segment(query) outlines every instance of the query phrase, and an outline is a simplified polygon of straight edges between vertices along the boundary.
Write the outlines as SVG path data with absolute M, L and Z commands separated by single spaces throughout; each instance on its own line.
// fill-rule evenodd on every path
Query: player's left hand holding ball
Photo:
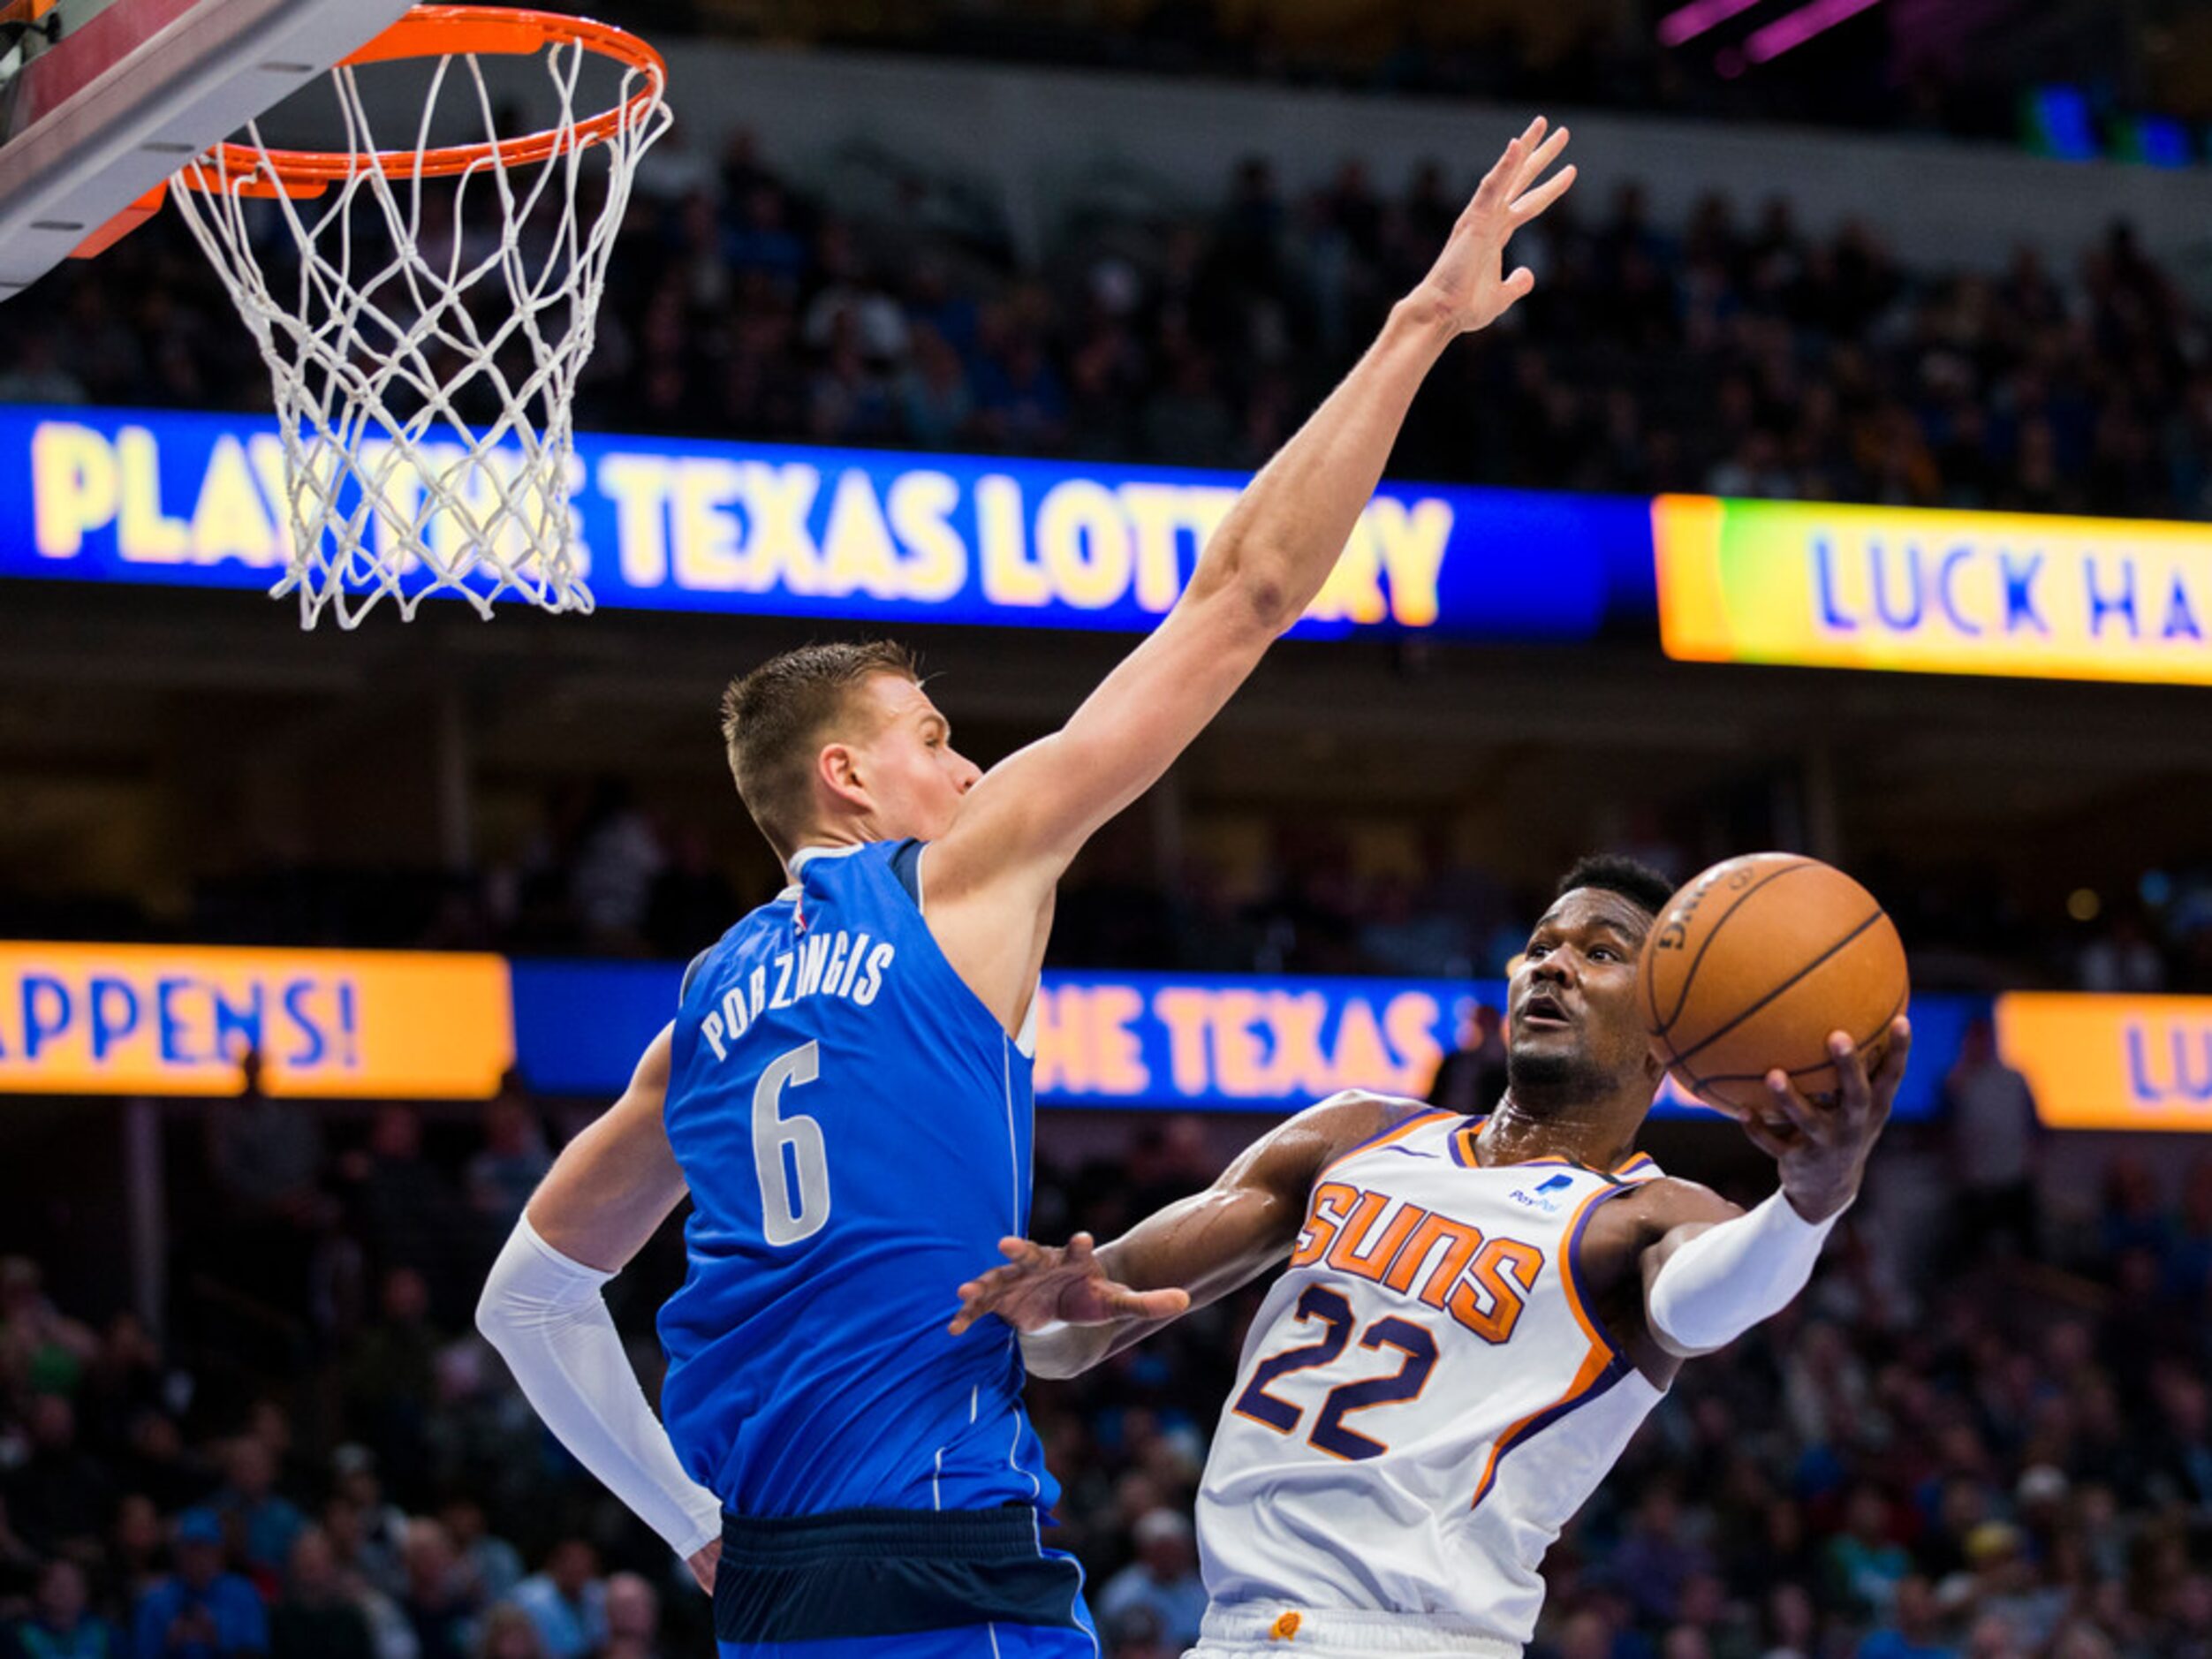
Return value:
M 1097 1256 L 1092 1234 L 1079 1231 L 1063 1249 L 1045 1246 L 1018 1238 L 1002 1239 L 999 1248 L 1009 1262 L 959 1286 L 962 1307 L 948 1329 L 958 1337 L 987 1314 L 994 1314 L 1019 1331 L 1034 1331 L 1055 1322 L 1096 1326 L 1125 1320 L 1170 1319 L 1188 1310 L 1190 1295 L 1180 1288 L 1140 1292 L 1110 1278 Z
M 1868 1155 L 1887 1120 L 1904 1075 L 1911 1045 L 1911 1023 L 1902 1017 L 1891 1023 L 1886 1053 L 1871 1078 L 1847 1033 L 1832 1032 L 1828 1042 L 1840 1083 L 1830 1104 L 1807 1098 L 1779 1068 L 1765 1078 L 1770 1107 L 1764 1115 L 1748 1115 L 1741 1120 L 1747 1137 L 1778 1163 L 1784 1190 L 1794 1208 L 1808 1222 L 1820 1222 L 1842 1210 L 1856 1195 Z

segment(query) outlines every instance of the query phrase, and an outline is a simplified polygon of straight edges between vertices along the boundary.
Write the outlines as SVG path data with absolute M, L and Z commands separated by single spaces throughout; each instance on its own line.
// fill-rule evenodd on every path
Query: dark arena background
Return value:
M 577 399 L 577 511 L 600 609 L 587 618 L 451 605 L 307 634 L 280 602 L 283 507 L 268 495 L 269 376 L 203 256 L 170 214 L 0 307 L 0 1651 L 26 1659 L 186 1659 L 260 1651 L 259 1638 L 150 1617 L 180 1549 L 212 1538 L 266 1610 L 269 1659 L 680 1659 L 713 1651 L 708 1604 L 666 1549 L 559 1449 L 471 1324 L 484 1273 L 554 1153 L 618 1094 L 693 955 L 782 883 L 724 769 L 716 701 L 730 676 L 805 640 L 889 633 L 918 648 L 962 748 L 986 765 L 1055 727 L 1170 603 L 1199 542 L 1425 269 L 1481 170 L 1534 111 L 1572 125 L 1580 182 L 1511 252 L 1535 292 L 1431 375 L 1344 563 L 1310 615 L 1163 782 L 1093 842 L 1064 885 L 1042 999 L 1034 1237 L 1118 1232 L 1306 1102 L 1360 1087 L 1481 1111 L 1502 1087 L 1503 977 L 1563 868 L 1587 850 L 1629 852 L 1678 881 L 1733 853 L 1792 849 L 1848 868 L 1896 919 L 1913 970 L 1912 1070 L 1858 1201 L 1792 1309 L 1685 1374 L 1547 1560 L 1543 1659 L 2125 1659 L 2212 1652 L 2212 11 L 2178 0 L 641 0 L 608 11 L 666 53 L 676 127 L 640 163 Z M 1028 1391 L 1110 1659 L 1179 1654 L 1203 1610 L 1188 1516 L 1257 1286 L 1079 1379 Z M 1774 1165 L 1720 1115 L 1670 1097 L 1641 1143 L 1667 1168 L 1749 1203 L 1774 1190 Z M 663 1364 L 652 1318 L 685 1266 L 674 1223 L 609 1292 L 650 1398 Z

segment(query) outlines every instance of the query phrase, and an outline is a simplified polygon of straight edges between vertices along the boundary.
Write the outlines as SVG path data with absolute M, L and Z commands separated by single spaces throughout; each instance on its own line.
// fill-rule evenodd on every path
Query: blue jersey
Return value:
M 959 1284 L 996 1263 L 1000 1238 L 1027 1233 L 1033 1133 L 1032 1062 L 952 968 L 932 937 L 917 902 L 920 842 L 799 854 L 794 886 L 742 920 L 692 966 L 675 1024 L 665 1126 L 695 1204 L 686 1230 L 689 1272 L 658 1321 L 669 1362 L 662 1413 L 681 1461 L 736 1514 L 790 1518 L 856 1508 L 981 1509 L 1015 1502 L 1049 1510 L 1058 1496 L 1019 1398 L 1025 1376 L 1014 1333 L 995 1320 L 949 1337 Z

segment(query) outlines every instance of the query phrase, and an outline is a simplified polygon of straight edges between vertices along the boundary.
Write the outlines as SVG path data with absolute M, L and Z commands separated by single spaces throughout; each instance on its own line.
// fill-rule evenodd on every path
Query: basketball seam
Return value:
M 1829 961 L 1884 916 L 1879 906 L 1846 935 L 1758 999 L 1687 1049 L 1678 1052 L 1677 1064 L 1684 1063 L 1745 1022 Z
M 1695 976 L 1714 938 L 1752 896 L 1767 885 L 1792 873 L 1814 867 L 1814 860 L 1802 860 L 1765 876 L 1734 898 L 1713 923 L 1693 955 L 1677 993 L 1672 1012 L 1663 1021 L 1653 1025 L 1652 1034 L 1663 1038 L 1680 1018 Z M 1654 1019 L 1657 1017 L 1657 996 L 1655 975 L 1649 988 L 1649 1000 Z
M 1854 1053 L 1862 1055 L 1886 1034 L 1889 1027 L 1905 1006 L 1909 997 L 1909 986 L 1882 1019 L 1875 1033 L 1854 1044 Z M 1762 1080 L 1768 1072 L 1712 1074 L 1702 1076 L 1692 1072 L 1690 1081 L 1692 1094 L 1709 1084 Z M 1832 1065 L 1834 1062 L 1830 1059 L 1785 1072 L 1785 1075 L 1793 1079 L 1814 1073 Z

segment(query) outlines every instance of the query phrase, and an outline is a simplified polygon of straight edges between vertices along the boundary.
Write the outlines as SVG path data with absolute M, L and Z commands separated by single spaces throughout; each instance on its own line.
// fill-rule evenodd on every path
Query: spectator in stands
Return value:
M 1638 1502 L 1625 1538 L 1614 1552 L 1610 1564 L 1613 1579 L 1629 1599 L 1637 1617 L 1662 1626 L 1674 1620 L 1684 1585 L 1695 1575 L 1711 1571 L 1710 1553 L 1688 1535 L 1679 1494 L 1671 1482 L 1663 1480 L 1652 1483 Z
M 352 1346 L 345 1370 L 345 1396 L 353 1426 L 373 1452 L 375 1467 L 388 1473 L 399 1495 L 407 1498 L 427 1481 L 430 1458 L 428 1441 L 428 1414 L 436 1398 L 437 1357 L 445 1339 L 431 1322 L 429 1289 L 422 1275 L 412 1268 L 398 1267 L 383 1276 L 378 1319 L 361 1331 Z
M 2164 962 L 2148 935 L 2141 918 L 2131 908 L 2123 908 L 2113 913 L 2102 932 L 2081 950 L 2079 968 L 2079 984 L 2083 990 L 2114 993 L 2155 994 L 2165 989 L 2166 976 Z
M 299 1533 L 292 1544 L 284 1593 L 270 1612 L 270 1659 L 376 1659 L 370 1624 L 357 1598 L 347 1591 L 327 1533 L 311 1526 Z
M 129 1420 L 126 1449 L 119 1464 L 124 1484 L 128 1490 L 146 1495 L 157 1510 L 170 1512 L 201 1503 L 218 1483 L 220 1473 L 200 1451 L 186 1443 L 176 1418 L 163 1410 L 146 1410 Z
M 519 1553 L 505 1540 L 489 1533 L 483 1506 L 476 1498 L 463 1492 L 448 1498 L 438 1515 L 451 1537 L 476 1599 L 487 1606 L 507 1600 L 525 1576 Z
M 1824 1564 L 1827 1598 L 1831 1605 L 1861 1615 L 1886 1618 L 1892 1611 L 1898 1587 L 1911 1572 L 1911 1558 L 1890 1535 L 1890 1506 L 1881 1489 L 1870 1483 L 1861 1483 L 1852 1489 L 1845 1499 L 1843 1530 L 1829 1541 Z
M 58 1394 L 35 1394 L 22 1412 L 28 1431 L 27 1455 L 5 1475 L 3 1486 L 11 1519 L 25 1541 L 36 1549 L 53 1552 L 97 1541 L 109 1528 L 117 1496 L 108 1467 L 80 1443 L 75 1411 L 69 1399 Z
M 98 1338 L 90 1328 L 59 1311 L 44 1292 L 42 1270 L 30 1259 L 19 1255 L 0 1258 L 0 1355 L 24 1387 L 38 1392 L 72 1394 L 98 1350 Z
M 472 1652 L 474 1659 L 552 1659 L 536 1625 L 522 1609 L 510 1605 L 493 1608 L 486 1616 Z
M 275 1575 L 291 1559 L 293 1545 L 309 1524 L 299 1508 L 275 1491 L 276 1461 L 263 1441 L 246 1436 L 231 1440 L 225 1452 L 226 1484 L 211 1497 L 208 1505 L 233 1531 L 240 1542 L 244 1564 L 259 1572 Z
M 1958 1648 L 1940 1640 L 1941 1615 L 1932 1587 L 1926 1579 L 1916 1574 L 1907 1576 L 1898 1582 L 1890 1617 L 1868 1635 L 1857 1648 L 1857 1659 L 1958 1659 Z
M 125 1659 L 121 1632 L 89 1611 L 88 1588 L 83 1569 L 74 1561 L 58 1558 L 47 1564 L 39 1574 L 33 1609 L 27 1616 L 8 1626 L 0 1640 L 0 1652 L 9 1659 Z
M 443 1528 L 436 1521 L 418 1519 L 408 1522 L 402 1554 L 404 1586 L 398 1606 L 415 1638 L 420 1659 L 466 1659 L 475 1640 L 481 1608 L 468 1589 L 465 1572 Z
M 1970 1020 L 1962 1036 L 1958 1057 L 1943 1084 L 1943 1099 L 1951 1143 L 1951 1173 L 1959 1189 L 1955 1213 L 1964 1240 L 1983 1242 L 2003 1237 L 2023 1255 L 2036 1255 L 2040 1239 L 2035 1181 L 2040 1129 L 2034 1095 L 2024 1075 L 2005 1063 L 1997 1050 L 1994 1022 L 1985 1016 Z
M 1192 1526 L 1181 1512 L 1161 1507 L 1140 1517 L 1132 1533 L 1139 1558 L 1107 1581 L 1100 1592 L 1095 1612 L 1102 1625 L 1117 1628 L 1133 1609 L 1150 1612 L 1171 1652 L 1196 1644 L 1208 1595 L 1198 1575 Z
M 641 946 L 643 925 L 652 885 L 666 860 L 648 820 L 636 806 L 627 781 L 608 775 L 595 784 L 579 830 L 576 857 L 570 882 L 572 906 L 597 949 L 635 953 Z
M 511 1070 L 502 1080 L 499 1094 L 484 1107 L 483 1145 L 466 1166 L 466 1185 L 470 1204 L 501 1239 L 508 1234 L 552 1160 L 520 1073 Z
M 434 1300 L 442 1293 L 450 1255 L 458 1231 L 459 1205 L 445 1171 L 424 1155 L 419 1108 L 389 1102 L 379 1106 L 373 1116 L 367 1146 L 342 1158 L 339 1170 L 352 1185 L 361 1232 L 377 1270 L 413 1269 Z
M 102 1604 L 121 1612 L 135 1607 L 144 1594 L 165 1576 L 165 1530 L 155 1502 L 141 1493 L 132 1493 L 121 1498 L 110 1534 L 101 1581 Z
M 636 1572 L 618 1572 L 607 1579 L 605 1599 L 606 1634 L 598 1659 L 666 1659 L 660 1640 L 661 1611 L 659 1594 L 647 1579 Z
M 269 1652 L 270 1638 L 264 1604 L 248 1580 L 223 1568 L 225 1533 L 222 1519 L 208 1509 L 195 1509 L 178 1516 L 171 1534 L 177 1571 L 148 1591 L 139 1602 L 133 1620 L 133 1659 L 232 1659 L 233 1655 L 264 1655 Z
M 548 1555 L 542 1571 L 523 1580 L 513 1592 L 513 1603 L 528 1614 L 543 1640 L 550 1659 L 584 1659 L 604 1642 L 608 1632 L 607 1587 L 598 1573 L 597 1553 L 588 1542 L 572 1536 L 556 1544 Z

